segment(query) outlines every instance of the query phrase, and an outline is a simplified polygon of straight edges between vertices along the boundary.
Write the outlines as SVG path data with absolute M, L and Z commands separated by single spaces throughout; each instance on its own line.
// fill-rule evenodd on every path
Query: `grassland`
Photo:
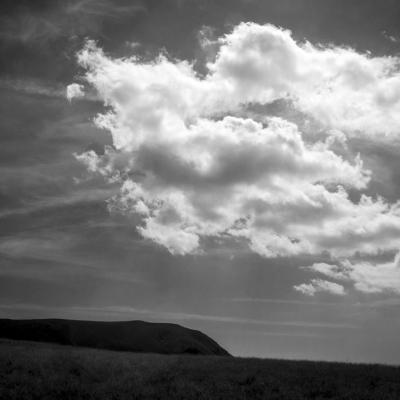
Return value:
M 11 341 L 0 339 L 0 400 L 47 399 L 57 400 L 104 399 L 110 400 L 125 399 L 230 399 L 307 400 L 317 399 L 376 400 L 400 400 L 400 368 L 387 366 L 316 362 L 252 359 L 212 356 L 138 354 L 125 352 L 117 352 L 39 343 Z

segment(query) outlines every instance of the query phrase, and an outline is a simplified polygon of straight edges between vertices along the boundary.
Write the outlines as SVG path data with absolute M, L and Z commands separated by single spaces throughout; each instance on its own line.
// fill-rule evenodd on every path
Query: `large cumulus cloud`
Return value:
M 220 48 L 214 60 L 208 64 L 208 75 L 199 77 L 189 62 L 172 60 L 162 55 L 150 63 L 136 58 L 114 59 L 106 55 L 92 41 L 78 54 L 78 61 L 86 70 L 86 84 L 92 86 L 106 106 L 106 111 L 95 119 L 96 125 L 109 131 L 114 143 L 101 156 L 92 151 L 77 156 L 91 171 L 121 185 L 120 194 L 109 201 L 110 208 L 140 217 L 139 232 L 177 255 L 204 251 L 203 238 L 214 238 L 245 241 L 252 250 L 266 257 L 289 256 L 305 253 L 317 254 L 327 250 L 333 257 L 351 257 L 355 251 L 368 254 L 395 250 L 400 243 L 400 206 L 363 194 L 372 173 L 364 167 L 360 157 L 347 158 L 337 150 L 337 137 L 343 143 L 348 135 L 360 135 L 393 137 L 400 126 L 399 108 L 400 80 L 395 58 L 374 58 L 349 49 L 321 47 L 296 43 L 289 32 L 270 25 L 240 24 L 231 33 L 216 41 Z M 321 137 L 312 140 L 293 122 L 274 116 L 255 118 L 245 110 L 251 105 L 271 103 L 282 98 L 321 125 Z M 342 289 L 321 282 L 318 291 L 329 286 L 329 290 L 342 294 Z
M 250 23 L 241 23 L 229 34 L 218 40 L 221 46 L 215 61 L 208 65 L 211 72 L 209 79 L 230 93 L 231 98 L 241 102 L 258 102 L 265 103 L 282 98 L 287 98 L 293 101 L 298 108 L 310 115 L 326 127 L 341 129 L 353 134 L 373 135 L 378 137 L 398 135 L 400 127 L 400 74 L 398 57 L 373 57 L 369 54 L 361 54 L 349 48 L 329 47 L 316 46 L 308 42 L 300 44 L 293 39 L 290 31 L 279 29 L 271 25 L 261 25 Z

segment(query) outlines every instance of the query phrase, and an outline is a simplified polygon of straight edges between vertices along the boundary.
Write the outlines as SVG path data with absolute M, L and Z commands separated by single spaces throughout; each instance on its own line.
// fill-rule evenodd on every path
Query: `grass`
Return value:
M 39 399 L 71 400 L 90 399 L 118 400 L 124 399 L 227 399 L 310 400 L 314 399 L 379 400 L 400 400 L 400 368 L 392 366 L 295 361 L 252 359 L 214 356 L 168 355 L 146 354 L 108 351 L 38 343 L 0 340 L 0 399 L 10 400 Z

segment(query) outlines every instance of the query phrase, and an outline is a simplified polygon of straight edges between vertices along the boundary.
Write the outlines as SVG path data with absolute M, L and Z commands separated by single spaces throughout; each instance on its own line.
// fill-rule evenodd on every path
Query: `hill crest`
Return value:
M 0 337 L 17 340 L 22 340 L 57 343 L 59 344 L 125 351 L 167 354 L 181 354 L 222 355 L 226 356 L 230 354 L 210 337 L 199 331 L 183 327 L 177 324 L 167 323 L 156 323 L 137 320 L 133 321 L 119 321 L 113 322 L 58 319 L 25 319 L 21 320 L 5 319 L 0 319 Z

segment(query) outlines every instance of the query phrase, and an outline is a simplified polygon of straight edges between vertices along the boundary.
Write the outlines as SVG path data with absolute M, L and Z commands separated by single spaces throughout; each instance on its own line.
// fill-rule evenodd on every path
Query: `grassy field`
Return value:
M 44 399 L 105 399 L 109 400 L 126 399 L 242 399 L 294 400 L 329 399 L 363 400 L 400 399 L 400 367 L 314 362 L 252 359 L 210 356 L 139 354 L 90 349 L 39 343 L 9 341 L 0 339 L 0 398 L 5 400 Z

